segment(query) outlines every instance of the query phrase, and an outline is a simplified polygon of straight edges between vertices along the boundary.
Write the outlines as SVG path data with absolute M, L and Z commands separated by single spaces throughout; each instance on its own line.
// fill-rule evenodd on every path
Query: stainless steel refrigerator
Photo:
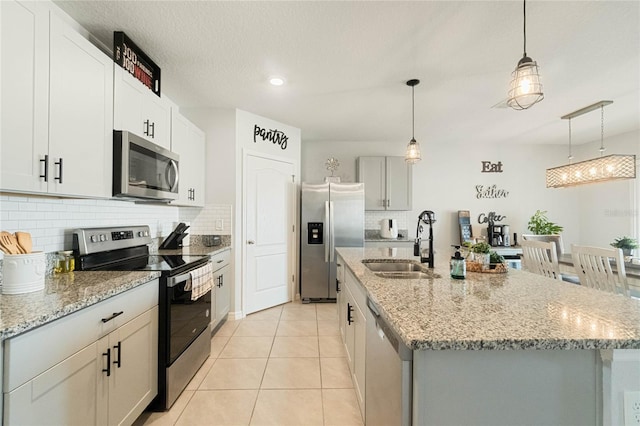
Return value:
M 300 259 L 301 297 L 304 302 L 330 300 L 336 298 L 336 274 L 335 247 L 364 247 L 364 183 L 335 183 L 313 184 L 303 183 L 301 198 L 301 254 Z

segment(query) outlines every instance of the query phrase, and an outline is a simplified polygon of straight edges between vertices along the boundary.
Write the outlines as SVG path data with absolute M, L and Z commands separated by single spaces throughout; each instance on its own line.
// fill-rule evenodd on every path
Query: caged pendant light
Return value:
M 417 79 L 411 79 L 405 83 L 412 88 L 412 138 L 407 146 L 405 157 L 405 161 L 410 164 L 413 164 L 421 160 L 421 154 L 420 147 L 419 143 L 415 139 L 414 133 L 415 127 L 415 108 L 414 91 L 414 87 L 419 84 L 420 81 Z
M 627 179 L 632 179 L 636 177 L 636 162 L 635 155 L 621 155 L 615 154 L 604 156 L 604 106 L 611 104 L 614 101 L 601 101 L 561 117 L 569 120 L 569 164 L 546 170 L 546 187 L 551 188 L 567 187 L 590 183 Z M 601 136 L 600 157 L 572 164 L 571 143 L 571 120 L 576 117 L 600 108 L 601 114 Z
M 526 49 L 526 0 L 523 0 L 523 13 L 524 21 L 523 28 L 524 50 L 523 56 L 519 61 L 515 69 L 512 74 L 512 78 L 508 94 L 507 105 L 516 110 L 522 110 L 527 109 L 544 99 L 543 88 L 540 79 L 537 63 L 527 56 Z

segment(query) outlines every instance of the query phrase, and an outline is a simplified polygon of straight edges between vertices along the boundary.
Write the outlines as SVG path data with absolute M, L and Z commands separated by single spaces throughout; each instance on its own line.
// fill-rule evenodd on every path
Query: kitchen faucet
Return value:
M 434 268 L 433 234 L 433 230 L 432 225 L 435 221 L 435 214 L 433 211 L 425 210 L 419 215 L 417 224 L 416 237 L 414 245 L 414 256 L 420 256 L 420 262 L 424 263 L 428 262 L 428 268 Z M 429 238 L 428 257 L 423 257 L 421 250 L 421 237 L 423 229 L 421 222 L 429 225 Z

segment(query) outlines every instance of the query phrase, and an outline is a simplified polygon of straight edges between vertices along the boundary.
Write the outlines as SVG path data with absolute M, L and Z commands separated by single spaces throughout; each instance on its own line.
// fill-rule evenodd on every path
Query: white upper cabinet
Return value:
M 2 171 L 0 189 L 7 191 L 46 193 L 75 196 L 109 197 L 111 192 L 111 145 L 112 135 L 113 63 L 111 59 L 59 18 L 42 2 L 0 1 L 2 23 L 1 78 L 2 85 L 1 152 Z
M 357 181 L 365 183 L 365 210 L 412 210 L 412 167 L 404 161 L 404 157 L 357 157 Z
M 179 166 L 180 174 L 178 186 L 179 188 L 179 199 L 171 203 L 175 205 L 192 206 L 204 206 L 205 202 L 205 134 L 192 123 L 183 116 L 174 108 L 172 112 L 171 139 L 171 150 L 179 155 Z
M 105 197 L 111 197 L 113 98 L 113 60 L 105 54 L 56 16 L 52 15 L 50 38 L 49 159 L 54 167 L 49 169 L 49 192 L 59 194 Z
M 116 65 L 114 71 L 114 129 L 129 131 L 167 149 L 171 149 L 171 107 L 169 103 L 156 95 L 128 72 Z
M 41 2 L 22 2 L 6 0 L 0 2 L 0 91 L 1 95 L 0 118 L 0 189 L 12 191 L 37 192 L 47 192 L 47 183 L 38 176 L 44 173 L 45 157 L 48 153 L 48 110 L 49 32 L 48 11 Z

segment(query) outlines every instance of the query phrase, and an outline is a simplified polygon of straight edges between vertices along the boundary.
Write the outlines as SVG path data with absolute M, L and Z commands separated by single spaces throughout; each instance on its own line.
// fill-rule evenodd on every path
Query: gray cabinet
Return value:
M 404 161 L 404 157 L 357 157 L 357 181 L 365 183 L 365 210 L 412 210 L 412 167 Z
M 3 425 L 39 424 L 82 425 L 132 424 L 157 394 L 158 296 L 158 281 L 157 279 L 87 308 L 10 339 L 4 341 L 3 396 L 4 402 Z

